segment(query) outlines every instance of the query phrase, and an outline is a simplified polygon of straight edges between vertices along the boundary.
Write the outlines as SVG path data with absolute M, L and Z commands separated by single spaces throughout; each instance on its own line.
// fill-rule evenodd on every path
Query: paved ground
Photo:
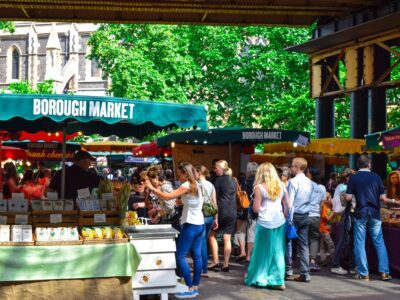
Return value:
M 247 269 L 246 263 L 240 263 L 232 262 L 230 267 L 231 271 L 228 273 L 216 273 L 212 271 L 209 272 L 211 278 L 207 279 L 202 278 L 199 299 L 234 300 L 257 299 L 344 299 L 375 299 L 386 300 L 393 299 L 400 300 L 400 279 L 394 279 L 388 282 L 384 282 L 380 281 L 378 275 L 372 275 L 369 282 L 363 282 L 352 279 L 350 276 L 343 276 L 332 274 L 326 268 L 317 273 L 312 273 L 312 279 L 311 283 L 286 282 L 287 289 L 284 291 L 277 291 L 244 286 L 243 277 Z M 174 299 L 171 295 L 170 299 Z

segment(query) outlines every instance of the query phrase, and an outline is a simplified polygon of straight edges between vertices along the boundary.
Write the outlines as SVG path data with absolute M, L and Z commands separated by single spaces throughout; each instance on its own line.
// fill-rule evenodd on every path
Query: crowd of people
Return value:
M 174 223 L 168 216 L 170 211 L 178 212 L 175 219 L 180 221 L 173 226 L 181 232 L 177 244 L 178 275 L 183 277 L 189 289 L 189 292 L 177 294 L 176 298 L 192 298 L 197 296 L 201 277 L 209 278 L 209 271 L 230 272 L 229 263 L 231 259 L 233 241 L 238 250 L 236 260 L 247 261 L 248 267 L 244 281 L 246 285 L 284 290 L 286 281 L 310 282 L 312 272 L 317 272 L 324 267 L 329 267 L 332 273 L 341 274 L 353 274 L 354 279 L 369 280 L 368 264 L 365 252 L 365 238 L 367 233 L 371 236 L 379 261 L 379 271 L 382 280 L 390 280 L 388 258 L 383 239 L 380 218 L 380 204 L 387 206 L 400 205 L 400 173 L 396 171 L 389 174 L 386 189 L 378 175 L 370 171 L 370 160 L 365 154 L 358 159 L 358 171 L 347 168 L 337 178 L 331 175 L 326 185 L 322 185 L 319 168 L 308 166 L 306 159 L 294 158 L 289 167 L 277 168 L 268 162 L 259 166 L 253 162 L 248 164 L 246 174 L 241 174 L 235 179 L 226 161 L 214 160 L 213 169 L 209 173 L 205 166 L 193 166 L 189 163 L 180 164 L 177 173 L 181 185 L 174 190 L 171 185 L 168 191 L 161 191 L 164 180 L 163 170 L 153 167 L 141 173 L 141 178 L 136 186 L 137 194 L 143 194 L 142 200 L 133 204 L 133 208 L 147 208 L 147 212 L 162 216 L 158 218 L 151 217 L 151 223 Z M 240 206 L 237 200 L 237 184 L 246 191 L 252 200 L 251 206 L 247 209 Z M 286 232 L 288 223 L 293 223 L 297 231 L 297 239 L 288 239 Z M 190 254 L 193 259 L 193 275 L 191 276 L 186 258 Z M 205 212 L 205 203 L 209 203 L 216 208 L 214 213 Z M 293 262 L 298 258 L 299 274 L 294 276 Z M 218 236 L 223 244 L 222 259 L 220 262 Z M 169 209 L 164 206 L 170 202 L 174 203 Z M 152 174 L 156 174 L 157 180 L 152 179 Z M 184 212 L 179 213 L 181 204 Z M 156 197 L 151 201 L 153 193 Z
M 388 257 L 383 239 L 380 218 L 380 204 L 390 207 L 400 205 L 400 171 L 394 171 L 388 175 L 386 189 L 378 175 L 370 171 L 371 163 L 367 155 L 361 155 L 357 161 L 358 171 L 347 168 L 341 172 L 339 179 L 331 175 L 326 185 L 321 184 L 320 171 L 317 167 L 309 166 L 306 160 L 300 157 L 294 158 L 289 167 L 276 167 L 270 163 L 264 163 L 259 166 L 253 162 L 248 163 L 246 174 L 240 174 L 237 179 L 232 176 L 232 170 L 225 160 L 215 160 L 211 172 L 203 165 L 194 166 L 189 162 L 180 162 L 176 170 L 176 182 L 171 170 L 164 170 L 159 166 L 152 166 L 144 170 L 139 168 L 131 176 L 132 192 L 129 203 L 129 209 L 137 210 L 139 217 L 147 218 L 151 224 L 170 224 L 180 232 L 177 242 L 177 275 L 182 277 L 188 287 L 188 292 L 176 294 L 176 298 L 192 298 L 198 296 L 201 278 L 208 278 L 210 270 L 217 272 L 229 272 L 232 252 L 232 240 L 239 250 L 235 260 L 245 261 L 248 266 L 244 281 L 246 285 L 285 290 L 285 281 L 311 282 L 311 272 L 317 272 L 323 267 L 330 267 L 331 272 L 342 275 L 352 273 L 357 280 L 370 280 L 365 247 L 366 234 L 370 234 L 379 262 L 378 268 L 382 280 L 390 280 Z M 41 165 L 36 173 L 27 169 L 21 181 L 17 175 L 15 165 L 7 162 L 3 169 L 3 197 L 8 200 L 13 192 L 24 192 L 26 199 L 43 198 L 46 190 L 61 191 L 61 172 L 52 173 Z M 78 189 L 87 187 L 91 189 L 97 186 L 103 177 L 89 171 L 94 158 L 85 150 L 75 153 L 74 164 L 66 169 L 66 198 L 76 198 Z M 250 207 L 242 207 L 238 199 L 238 190 L 246 191 L 251 200 Z M 296 229 L 297 239 L 288 236 L 287 231 L 292 223 Z M 218 240 L 221 236 L 223 245 L 222 258 L 220 262 Z M 295 277 L 293 265 L 298 257 L 299 274 Z M 193 260 L 193 275 L 187 261 L 189 254 Z M 332 236 L 334 227 L 335 243 Z

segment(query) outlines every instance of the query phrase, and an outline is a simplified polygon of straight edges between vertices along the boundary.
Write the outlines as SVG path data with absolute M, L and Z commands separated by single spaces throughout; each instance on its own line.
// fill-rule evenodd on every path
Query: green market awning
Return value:
M 68 95 L 0 94 L 0 129 L 5 129 L 12 132 L 23 130 L 30 132 L 36 132 L 42 130 L 57 131 L 62 130 L 63 126 L 67 125 L 67 133 L 71 133 L 81 131 L 86 135 L 97 133 L 106 136 L 114 134 L 121 137 L 132 136 L 140 138 L 163 129 L 176 128 L 198 128 L 203 130 L 207 129 L 206 114 L 206 109 L 202 106 L 138 100 L 111 97 Z
M 370 150 L 393 149 L 399 147 L 400 147 L 400 126 L 395 128 L 381 132 L 380 132 L 369 134 L 365 136 L 367 149 Z
M 172 142 L 180 144 L 226 144 L 231 143 L 252 144 L 276 142 L 287 141 L 296 142 L 301 145 L 307 145 L 310 139 L 310 135 L 308 132 L 298 131 L 293 131 L 270 129 L 233 128 L 220 128 L 216 129 L 210 129 L 206 131 L 195 130 L 169 134 L 169 135 L 157 139 L 157 143 L 159 147 L 165 147 L 170 146 Z

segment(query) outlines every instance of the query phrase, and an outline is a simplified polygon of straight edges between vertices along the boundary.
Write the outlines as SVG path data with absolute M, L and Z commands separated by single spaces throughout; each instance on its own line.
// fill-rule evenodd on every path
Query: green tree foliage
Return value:
M 129 25 L 102 25 L 91 37 L 90 42 L 92 50 L 91 58 L 96 59 L 99 65 L 112 80 L 111 92 L 116 96 L 131 98 L 184 103 L 205 104 L 208 108 L 210 127 L 239 126 L 306 130 L 315 135 L 315 101 L 309 97 L 309 63 L 306 55 L 284 51 L 287 47 L 309 40 L 311 29 L 268 27 L 240 27 Z M 337 99 L 335 104 L 336 134 L 340 137 L 350 137 L 350 108 L 349 97 Z M 388 127 L 398 126 L 400 122 L 399 104 L 400 100 L 397 90 L 388 90 L 388 103 L 392 109 L 388 110 Z M 339 64 L 339 79 L 343 85 L 346 79 L 344 63 Z M 400 73 L 398 68 L 392 72 L 392 78 L 398 79 Z
M 314 130 L 313 124 L 315 104 L 309 97 L 308 87 L 309 81 L 307 56 L 284 51 L 286 47 L 306 41 L 309 37 L 309 30 L 303 29 L 255 27 L 168 26 L 141 25 L 103 25 L 91 36 L 90 43 L 92 51 L 91 58 L 97 60 L 99 65 L 112 80 L 111 92 L 116 96 L 159 101 L 170 101 L 184 103 L 206 104 L 208 108 L 211 126 L 235 126 Z
M 15 26 L 13 22 L 5 21 L 0 21 L 0 30 L 3 30 L 8 31 L 12 33 L 15 32 Z
M 13 93 L 18 94 L 52 94 L 54 93 L 53 84 L 53 80 L 47 80 L 37 84 L 37 88 L 32 88 L 28 81 L 25 81 L 10 83 L 8 90 Z

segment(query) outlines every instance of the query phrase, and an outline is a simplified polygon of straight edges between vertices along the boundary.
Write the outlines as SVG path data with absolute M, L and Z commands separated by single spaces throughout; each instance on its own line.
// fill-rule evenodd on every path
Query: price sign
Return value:
M 78 198 L 82 198 L 81 199 L 90 197 L 90 193 L 89 188 L 83 188 L 85 189 L 81 189 L 77 190 L 78 196 Z
M 7 216 L 0 216 L 0 225 L 7 225 Z
M 28 215 L 17 215 L 19 214 L 15 215 L 15 224 L 18 225 L 26 225 L 28 222 Z
M 106 223 L 106 215 L 104 214 L 94 214 L 94 223 L 97 224 L 102 224 Z
M 58 198 L 58 194 L 55 192 L 48 192 L 47 195 L 47 199 L 50 200 L 57 200 Z
M 62 223 L 62 214 L 50 214 L 50 223 L 55 224 Z

